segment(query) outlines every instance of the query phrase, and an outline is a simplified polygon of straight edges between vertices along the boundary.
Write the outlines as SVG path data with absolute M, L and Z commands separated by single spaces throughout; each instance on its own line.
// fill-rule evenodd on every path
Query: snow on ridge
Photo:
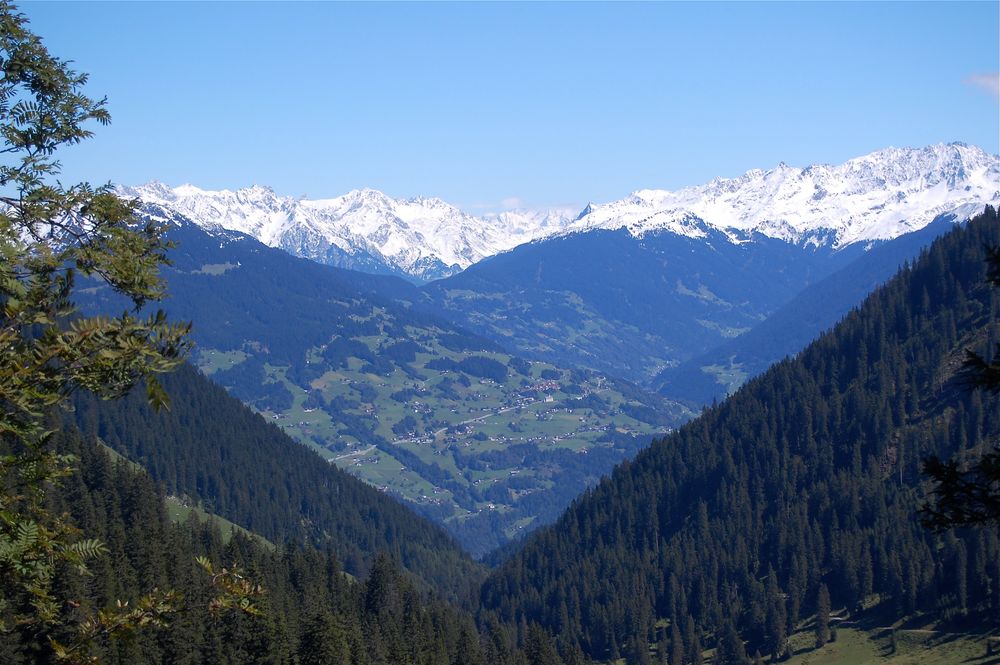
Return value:
M 266 244 L 321 262 L 328 262 L 332 247 L 348 255 L 363 254 L 375 257 L 386 265 L 418 278 L 431 279 L 452 274 L 476 262 L 534 238 L 547 229 L 561 229 L 573 216 L 520 214 L 518 225 L 510 225 L 511 215 L 474 217 L 438 198 L 428 197 L 395 199 L 371 188 L 354 190 L 338 197 L 316 200 L 278 196 L 269 188 L 257 185 L 243 189 L 211 191 L 187 185 L 172 188 L 155 181 L 141 186 L 121 188 L 120 193 L 176 210 L 208 230 L 223 229 L 239 231 L 255 237 Z
M 716 178 L 706 184 L 675 190 L 641 189 L 618 201 L 589 205 L 581 212 L 572 209 L 518 210 L 474 216 L 440 199 L 426 196 L 398 200 L 371 188 L 358 189 L 333 198 L 315 200 L 280 196 L 269 188 L 258 185 L 238 190 L 204 190 L 189 184 L 171 188 L 157 180 L 137 187 L 122 187 L 120 193 L 179 212 L 207 230 L 227 229 L 252 235 L 264 243 L 319 262 L 334 262 L 336 253 L 371 257 L 394 269 L 420 279 L 433 279 L 453 274 L 482 259 L 509 250 L 521 244 L 553 236 L 602 229 L 627 229 L 634 237 L 663 232 L 703 239 L 714 229 L 738 244 L 757 234 L 792 242 L 829 243 L 839 247 L 857 242 L 887 239 L 922 228 L 939 215 L 961 210 L 964 218 L 985 204 L 1000 202 L 1000 158 L 976 147 L 953 142 L 920 148 L 888 148 L 835 165 L 820 164 L 799 168 L 782 163 L 771 169 L 754 169 L 734 178 Z
M 962 208 L 973 208 L 1000 201 L 1000 158 L 976 147 L 958 143 L 932 145 L 922 149 L 890 148 L 853 159 L 837 166 L 817 165 L 799 168 L 782 164 L 770 170 L 755 169 L 735 178 L 717 178 L 704 185 L 673 191 L 644 189 L 616 202 L 590 206 L 583 216 L 565 229 L 563 233 L 625 228 L 634 235 L 663 231 L 701 238 L 703 228 L 683 221 L 694 216 L 734 240 L 755 233 L 795 243 L 822 235 L 832 236 L 834 246 L 840 247 L 857 242 L 890 239 L 925 226 L 938 216 Z

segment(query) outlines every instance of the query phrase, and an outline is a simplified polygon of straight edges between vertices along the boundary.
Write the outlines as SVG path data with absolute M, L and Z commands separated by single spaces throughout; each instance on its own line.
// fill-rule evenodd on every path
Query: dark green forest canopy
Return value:
M 98 438 L 129 459 L 139 463 L 172 495 L 188 497 L 211 511 L 276 542 L 294 541 L 334 549 L 347 572 L 364 577 L 380 551 L 391 555 L 429 587 L 454 600 L 469 598 L 481 577 L 481 569 L 441 529 L 403 507 L 398 502 L 332 466 L 200 375 L 188 365 L 162 379 L 172 402 L 170 411 L 154 412 L 138 392 L 118 402 L 103 402 L 81 393 L 69 417 L 86 435 Z
M 171 316 L 194 321 L 195 352 L 192 359 L 214 382 L 326 458 L 444 526 L 468 552 L 477 557 L 540 524 L 553 522 L 575 497 L 613 467 L 686 418 L 686 409 L 611 377 L 529 362 L 410 303 L 419 295 L 413 286 L 396 279 L 342 270 L 295 257 L 237 233 L 209 233 L 183 217 L 148 206 L 142 209 L 147 218 L 171 223 L 172 265 L 166 272 L 172 295 L 166 304 Z M 86 288 L 80 303 L 85 312 L 115 312 L 126 306 L 103 288 Z M 499 467 L 489 456 L 498 448 L 508 449 L 520 445 L 520 455 L 507 457 Z
M 679 626 L 684 649 L 735 627 L 751 648 L 767 653 L 781 632 L 813 612 L 821 584 L 828 586 L 833 606 L 853 610 L 876 595 L 897 616 L 922 611 L 947 619 L 994 623 L 1000 614 L 1000 542 L 994 528 L 935 534 L 920 526 L 918 510 L 926 495 L 920 460 L 929 455 L 972 457 L 985 451 L 1000 435 L 1000 403 L 994 395 L 968 390 L 953 380 L 967 349 L 992 350 L 997 336 L 998 293 L 985 282 L 985 247 L 1000 245 L 1000 224 L 992 207 L 938 241 L 916 261 L 797 357 L 781 363 L 673 435 L 657 442 L 577 501 L 555 525 L 540 532 L 488 579 L 480 595 L 485 612 L 511 620 L 536 621 L 598 658 L 641 651 L 655 638 L 654 621 L 666 617 Z
M 278 547 L 235 533 L 226 543 L 217 526 L 190 513 L 183 524 L 169 518 L 162 490 L 143 472 L 123 461 L 114 462 L 105 450 L 70 427 L 55 435 L 52 445 L 62 453 L 76 454 L 81 470 L 48 496 L 53 510 L 67 514 L 75 526 L 104 542 L 109 552 L 91 562 L 91 576 L 82 576 L 67 567 L 59 568 L 55 585 L 65 602 L 60 623 L 44 634 L 17 631 L 0 633 L 0 662 L 11 664 L 50 662 L 46 638 L 71 642 L 76 621 L 98 609 L 113 606 L 119 599 L 134 600 L 156 588 L 170 588 L 183 595 L 184 610 L 169 617 L 167 627 L 138 631 L 131 640 L 99 644 L 94 654 L 108 665 L 217 663 L 222 664 L 285 663 L 346 665 L 351 663 L 433 665 L 504 663 L 516 652 L 512 636 L 498 625 L 482 638 L 470 616 L 440 601 L 429 600 L 387 556 L 377 557 L 367 578 L 361 582 L 343 573 L 340 561 L 333 553 L 291 543 Z M 208 602 L 215 592 L 194 558 L 206 555 L 218 567 L 236 565 L 265 589 L 259 618 L 234 612 L 220 617 L 209 614 Z

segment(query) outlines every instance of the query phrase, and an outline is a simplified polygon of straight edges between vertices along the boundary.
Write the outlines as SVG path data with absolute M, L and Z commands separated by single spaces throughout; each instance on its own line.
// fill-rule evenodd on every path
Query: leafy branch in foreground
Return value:
M 209 602 L 208 608 L 211 614 L 218 614 L 227 610 L 237 610 L 253 616 L 258 616 L 262 613 L 254 603 L 254 599 L 263 595 L 265 590 L 259 585 L 253 583 L 243 576 L 239 570 L 223 568 L 217 571 L 207 557 L 201 556 L 196 559 L 199 566 L 210 575 L 212 584 L 220 593 Z
M 114 607 L 98 611 L 77 626 L 74 641 L 64 644 L 50 637 L 49 642 L 56 660 L 75 665 L 92 665 L 101 662 L 93 653 L 94 647 L 116 641 L 128 640 L 143 629 L 168 627 L 173 616 L 185 611 L 184 600 L 179 592 L 155 590 L 141 598 L 133 605 L 126 601 L 119 600 Z M 254 601 L 265 593 L 262 587 L 249 581 L 238 569 L 221 568 L 217 571 L 207 556 L 196 557 L 196 562 L 210 577 L 210 581 L 217 594 L 208 603 L 209 614 L 216 615 L 231 611 L 238 611 L 250 616 L 260 616 L 261 612 Z
M 178 611 L 181 596 L 175 592 L 155 590 L 139 600 L 131 607 L 129 602 L 118 601 L 115 608 L 100 610 L 77 626 L 77 637 L 71 644 L 65 645 L 50 637 L 49 642 L 56 660 L 74 664 L 90 664 L 99 663 L 99 659 L 90 652 L 95 643 L 129 638 L 139 630 L 150 627 L 161 628 L 166 626 L 170 616 Z
M 93 136 L 88 123 L 109 124 L 105 100 L 94 100 L 81 93 L 88 76 L 73 71 L 67 62 L 51 56 L 39 38 L 26 28 L 27 20 L 10 2 L 0 2 L 0 630 L 21 630 L 42 635 L 57 622 L 61 602 L 52 586 L 56 569 L 66 565 L 85 572 L 87 560 L 103 553 L 101 543 L 87 538 L 47 507 L 46 496 L 52 485 L 73 472 L 73 458 L 52 451 L 45 423 L 46 412 L 63 405 L 74 390 L 89 390 L 106 399 L 121 397 L 142 381 L 155 406 L 168 404 L 155 375 L 177 368 L 188 349 L 189 324 L 170 324 L 162 312 L 140 317 L 140 308 L 165 296 L 165 286 L 158 269 L 167 264 L 165 228 L 155 224 L 139 224 L 133 215 L 135 204 L 118 198 L 109 185 L 96 188 L 84 183 L 66 187 L 56 179 L 61 170 L 55 152 Z M 132 301 L 133 309 L 117 317 L 83 317 L 76 314 L 71 300 L 77 273 L 97 280 Z M 132 615 L 139 607 L 122 614 L 99 614 L 84 625 L 114 634 L 130 621 L 141 624 L 145 615 Z

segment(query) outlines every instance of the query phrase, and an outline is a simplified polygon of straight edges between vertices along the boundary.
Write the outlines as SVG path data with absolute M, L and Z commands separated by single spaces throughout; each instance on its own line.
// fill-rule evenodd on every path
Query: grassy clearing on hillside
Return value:
M 192 274 L 202 274 L 216 276 L 221 275 L 240 266 L 237 263 L 225 262 L 224 263 L 210 264 L 203 264 L 200 269 L 192 271 Z
M 988 636 L 951 633 L 928 630 L 896 630 L 896 652 L 892 648 L 891 629 L 878 629 L 867 631 L 851 628 L 840 628 L 836 642 L 828 643 L 819 649 L 815 649 L 811 633 L 793 635 L 794 656 L 786 662 L 792 665 L 876 665 L 880 664 L 903 665 L 1000 665 L 1000 649 L 996 648 L 993 656 L 986 656 Z
M 837 630 L 837 639 L 819 648 L 815 647 L 812 629 L 800 631 L 790 636 L 789 641 L 793 654 L 790 658 L 781 662 L 785 665 L 1000 665 L 1000 644 L 996 644 L 1000 630 L 994 631 L 992 638 L 995 642 L 992 655 L 987 655 L 987 645 L 991 635 L 954 633 L 931 630 L 896 630 L 896 648 L 892 648 L 892 629 L 881 627 L 869 630 L 851 627 L 843 627 Z M 713 650 L 707 650 L 702 654 L 706 665 L 713 665 Z M 650 654 L 652 662 L 659 663 L 655 647 L 651 646 Z M 605 665 L 626 665 L 625 658 L 614 661 L 607 661 Z M 764 662 L 770 662 L 769 656 L 764 655 Z
M 716 383 L 725 387 L 728 393 L 732 392 L 746 381 L 748 374 L 741 363 L 735 363 L 735 357 L 731 357 L 726 365 L 717 364 L 713 365 L 706 365 L 701 368 L 703 372 L 713 377 Z
M 179 523 L 185 522 L 193 512 L 199 522 L 212 522 L 218 527 L 224 542 L 228 544 L 234 533 L 238 532 L 245 536 L 254 540 L 260 544 L 273 548 L 274 544 L 268 540 L 232 522 L 213 513 L 208 512 L 198 506 L 185 505 L 178 497 L 167 497 L 166 506 L 168 514 L 172 521 Z
M 831 615 L 831 641 L 819 648 L 815 647 L 814 617 L 808 617 L 799 622 L 797 630 L 788 637 L 789 657 L 780 663 L 793 665 L 1000 665 L 1000 622 L 993 622 L 991 632 L 989 619 L 976 614 L 966 619 L 977 628 L 975 633 L 954 625 L 946 626 L 927 615 L 919 614 L 899 618 L 888 602 L 883 604 L 877 595 L 868 596 L 863 613 L 852 619 L 845 608 L 835 608 Z M 704 665 L 714 665 L 714 648 L 703 650 Z M 666 618 L 655 623 L 657 630 L 668 635 L 670 623 Z M 651 662 L 659 663 L 656 644 L 649 644 Z M 622 659 L 599 664 L 604 665 L 626 665 L 626 660 Z M 761 653 L 764 663 L 771 663 L 770 654 Z M 749 649 L 748 657 L 752 663 L 756 650 Z M 710 637 L 703 637 L 703 643 L 712 641 Z M 835 617 L 849 617 L 842 622 Z M 993 653 L 988 653 L 991 642 Z
M 220 370 L 227 369 L 246 360 L 248 356 L 245 352 L 237 350 L 229 351 L 222 351 L 207 349 L 198 355 L 198 366 L 204 374 L 210 375 Z

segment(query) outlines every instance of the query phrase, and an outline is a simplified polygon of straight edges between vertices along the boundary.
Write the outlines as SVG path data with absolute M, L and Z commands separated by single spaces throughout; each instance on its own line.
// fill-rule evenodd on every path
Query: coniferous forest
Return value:
M 429 293 L 395 278 L 366 276 L 313 264 L 289 279 L 295 303 L 271 288 L 293 258 L 271 263 L 261 244 L 241 244 L 242 258 L 261 253 L 252 280 L 230 273 L 223 289 L 207 280 L 241 267 L 242 259 L 213 264 L 214 243 L 242 242 L 244 235 L 175 228 L 109 186 L 63 185 L 57 150 L 91 138 L 90 123 L 109 124 L 106 102 L 83 94 L 88 77 L 50 54 L 16 7 L 0 0 L 0 455 L 0 665 L 47 663 L 130 665 L 743 665 L 827 656 L 841 629 L 889 635 L 887 658 L 897 653 L 897 627 L 983 640 L 987 653 L 961 662 L 1000 663 L 1000 221 L 991 204 L 966 222 L 942 214 L 933 232 L 954 225 L 827 332 L 675 430 L 685 410 L 601 371 L 628 364 L 610 350 L 643 351 L 632 377 L 655 376 L 663 339 L 716 353 L 705 334 L 738 337 L 787 301 L 815 268 L 810 252 L 830 258 L 826 272 L 872 248 L 835 246 L 822 228 L 795 245 L 751 231 L 737 238 L 685 212 L 682 274 L 695 280 L 709 251 L 722 287 L 727 265 L 747 260 L 748 274 L 768 269 L 781 277 L 782 291 L 723 326 L 696 313 L 734 307 L 704 284 L 655 282 L 636 287 L 607 255 L 609 236 L 650 273 L 675 261 L 666 242 L 653 259 L 625 226 L 585 238 L 588 260 L 533 244 L 530 265 L 510 254 Z M 399 366 L 415 384 L 392 392 L 395 438 L 327 460 L 287 435 L 274 403 L 346 418 L 336 435 L 352 436 L 380 420 L 372 394 L 351 405 L 365 414 L 339 414 L 347 400 L 324 398 L 323 386 L 352 383 L 344 368 L 365 375 L 382 389 Z M 334 464 L 364 456 L 421 467 L 417 491 L 431 506 L 454 471 L 480 500 L 459 517 L 477 551 L 505 543 L 478 562 L 440 526 Z M 169 267 L 213 294 L 192 310 L 220 329 L 218 357 L 239 356 L 252 326 L 259 358 L 213 367 L 213 378 L 191 365 L 191 325 L 155 308 L 170 292 L 160 271 Z M 436 327 L 435 344 L 458 354 L 424 359 L 423 369 L 452 374 L 435 387 L 470 389 L 462 404 L 418 438 L 414 433 L 429 379 L 407 366 L 428 350 L 415 339 L 421 325 Z M 615 441 L 642 442 L 629 422 L 653 425 L 666 434 L 598 480 L 593 465 L 619 459 Z M 590 290 L 610 318 L 595 328 L 569 287 L 586 271 L 615 278 Z M 542 282 L 543 267 L 567 282 L 535 303 L 535 320 L 527 303 L 482 296 L 484 282 L 524 295 Z M 522 337 L 575 365 L 564 371 L 506 352 L 502 342 Z M 515 372 L 524 394 L 488 409 L 473 394 L 505 382 Z M 695 359 L 686 376 L 716 391 L 721 364 L 709 378 Z M 547 504 L 589 486 L 555 522 L 533 530 L 564 505 Z M 191 238 L 190 264 L 174 265 L 175 238 Z M 377 251 L 357 257 L 332 245 L 351 265 L 379 266 Z M 295 393 L 272 376 L 291 368 L 302 375 Z M 764 281 L 734 285 L 732 299 L 747 301 Z M 475 334 L 442 318 L 467 308 Z M 73 297 L 82 294 L 101 304 L 81 314 Z M 313 310 L 305 326 L 288 324 L 297 310 Z M 447 208 L 441 200 L 411 199 L 406 205 Z M 520 473 L 533 465 L 546 472 L 529 483 Z M 502 436 L 485 422 L 506 413 Z M 549 432 L 549 439 L 522 431 L 524 422 Z M 540 331 L 568 311 L 565 328 Z M 620 322 L 622 339 L 607 334 L 607 321 Z M 425 268 L 458 269 L 423 256 Z M 111 302 L 121 315 L 93 314 Z M 392 310 L 391 331 L 375 320 Z M 601 343 L 586 348 L 587 327 Z M 756 256 L 753 241 L 771 248 Z
M 131 638 L 100 642 L 92 653 L 107 663 L 393 663 L 432 664 L 506 662 L 514 647 L 505 631 L 498 629 L 491 634 L 497 642 L 483 645 L 471 616 L 442 601 L 428 599 L 388 554 L 375 556 L 362 581 L 347 573 L 332 548 L 320 550 L 291 540 L 267 541 L 238 532 L 224 532 L 218 523 L 192 512 L 180 523 L 169 517 L 162 488 L 145 474 L 68 425 L 51 443 L 62 453 L 75 455 L 81 471 L 49 496 L 52 511 L 67 514 L 75 526 L 103 543 L 107 552 L 92 563 L 87 576 L 68 568 L 58 569 L 55 584 L 61 597 L 74 600 L 62 608 L 64 624 L 49 633 L 13 630 L 0 635 L 0 663 L 48 662 L 53 656 L 46 639 L 72 640 L 74 620 L 122 600 L 136 601 L 154 589 L 170 589 L 184 598 L 164 628 L 137 631 Z M 229 614 L 217 617 L 208 610 L 213 593 L 207 575 L 196 564 L 196 557 L 206 557 L 219 566 L 236 567 L 266 590 L 258 603 L 260 615 Z
M 336 550 L 347 573 L 363 578 L 380 552 L 390 554 L 428 588 L 432 586 L 454 601 L 471 598 L 483 571 L 442 530 L 412 513 L 394 500 L 359 481 L 317 456 L 186 365 L 162 380 L 172 402 L 170 410 L 154 411 L 138 391 L 117 402 L 104 402 L 84 393 L 78 395 L 66 422 L 143 466 L 167 493 L 200 506 L 276 542 L 293 541 Z
M 481 597 L 484 612 L 508 621 L 533 620 L 598 660 L 623 656 L 642 663 L 648 645 L 665 637 L 656 620 L 669 619 L 668 646 L 688 655 L 712 644 L 722 650 L 719 662 L 744 662 L 747 651 L 783 656 L 786 637 L 799 620 L 816 612 L 820 599 L 859 617 L 875 605 L 900 616 L 922 611 L 972 625 L 995 626 L 1000 612 L 1000 540 L 993 526 L 937 534 L 921 525 L 919 510 L 929 490 L 920 463 L 928 456 L 972 458 L 992 448 L 1000 435 L 1000 404 L 994 394 L 965 386 L 961 372 L 966 348 L 985 352 L 995 346 L 1000 291 L 987 283 L 987 248 L 1000 244 L 997 211 L 991 209 L 934 243 L 921 257 L 797 357 L 783 361 L 673 435 L 659 441 L 576 501 L 557 523 L 537 534 L 486 580 Z
M 937 242 L 914 263 L 798 357 L 786 360 L 670 437 L 657 442 L 576 502 L 557 523 L 534 536 L 485 579 L 478 602 L 470 596 L 485 574 L 436 528 L 320 460 L 189 368 L 164 377 L 173 407 L 156 415 L 139 393 L 112 403 L 81 395 L 62 421 L 55 446 L 78 457 L 81 471 L 51 497 L 53 511 L 67 511 L 75 524 L 109 548 L 86 578 L 62 569 L 58 585 L 80 613 L 158 588 L 178 589 L 193 606 L 165 628 L 103 646 L 107 662 L 173 662 L 568 663 L 621 658 L 643 663 L 653 653 L 694 654 L 714 647 L 717 662 L 741 662 L 748 652 L 781 655 L 793 627 L 825 606 L 859 617 L 878 611 L 900 616 L 922 613 L 961 627 L 991 625 L 1000 606 L 1000 540 L 992 527 L 935 533 L 921 525 L 919 510 L 929 495 L 921 463 L 928 455 L 970 457 L 990 446 L 1000 432 L 996 396 L 966 386 L 961 371 L 965 348 L 986 351 L 994 346 L 999 292 L 986 282 L 986 248 L 1000 243 L 996 211 L 991 209 Z M 261 617 L 212 617 L 197 600 L 211 596 L 196 556 L 239 568 L 266 588 Z M 268 540 L 226 533 L 192 515 L 180 524 L 170 520 L 163 500 L 170 494 L 258 533 Z M 45 647 L 37 640 L 20 642 L 15 631 L 4 638 L 10 662 L 31 662 Z M 144 472 L 113 458 L 108 448 L 143 466 Z

